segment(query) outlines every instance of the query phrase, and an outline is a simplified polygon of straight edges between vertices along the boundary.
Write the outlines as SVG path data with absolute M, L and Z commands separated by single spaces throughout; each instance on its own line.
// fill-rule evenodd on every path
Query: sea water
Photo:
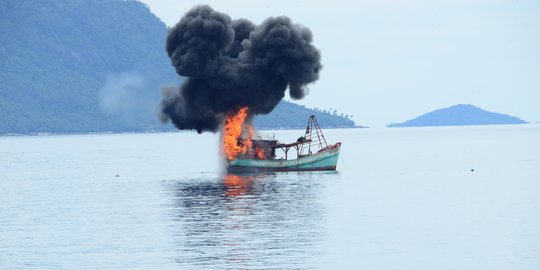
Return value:
M 186 132 L 169 133 L 0 137 L 0 269 L 427 269 L 540 269 L 540 125 L 535 125 L 325 130 L 327 143 L 343 142 L 337 172 L 279 173 L 237 176 L 224 174 L 217 135 Z M 290 142 L 303 135 L 303 130 L 262 131 L 261 136 Z

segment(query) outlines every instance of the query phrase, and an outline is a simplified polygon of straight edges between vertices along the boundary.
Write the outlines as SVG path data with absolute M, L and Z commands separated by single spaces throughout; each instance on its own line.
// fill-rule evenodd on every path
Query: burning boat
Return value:
M 341 144 L 340 142 L 330 145 L 328 145 L 316 118 L 313 114 L 309 119 L 304 136 L 298 138 L 296 142 L 285 144 L 273 139 L 272 140 L 252 139 L 253 134 L 253 130 L 251 126 L 247 124 L 247 136 L 244 138 L 236 137 L 236 142 L 231 142 L 228 138 L 224 138 L 224 148 L 227 160 L 227 171 L 230 173 L 253 172 L 296 171 L 325 171 L 336 170 Z M 234 116 L 228 118 L 225 123 L 225 136 L 231 133 L 231 126 L 234 122 Z M 242 128 L 233 130 L 237 131 L 231 136 L 233 140 L 235 135 L 240 135 L 242 132 Z M 293 153 L 294 157 L 289 159 L 290 149 L 294 149 Z M 279 158 L 276 156 L 277 152 L 283 155 Z
M 293 100 L 301 99 L 308 94 L 308 86 L 317 81 L 322 68 L 320 51 L 313 45 L 313 35 L 309 28 L 294 22 L 286 16 L 270 17 L 258 25 L 244 19 L 232 19 L 229 15 L 213 10 L 209 5 L 199 5 L 186 12 L 179 22 L 168 31 L 166 40 L 165 49 L 177 74 L 183 77 L 183 83 L 178 87 L 162 87 L 163 96 L 160 103 L 159 116 L 162 122 L 171 122 L 179 130 L 195 130 L 199 133 L 206 132 L 217 132 L 222 128 L 222 148 L 229 172 L 264 171 L 335 170 L 339 153 L 340 143 L 328 146 L 315 117 L 310 117 L 305 136 L 301 137 L 294 143 L 284 144 L 274 140 L 253 140 L 254 131 L 249 123 L 254 116 L 271 113 L 281 101 L 287 91 Z

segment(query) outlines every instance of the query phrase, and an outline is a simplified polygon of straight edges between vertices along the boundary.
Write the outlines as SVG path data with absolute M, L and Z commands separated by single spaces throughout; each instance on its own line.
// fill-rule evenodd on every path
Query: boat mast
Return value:
M 311 147 L 312 143 L 319 147 L 321 149 L 328 147 L 327 143 L 315 115 L 311 115 L 308 121 L 305 134 L 303 139 L 310 142 L 307 145 L 307 155 L 312 154 Z M 305 144 L 302 143 L 300 153 L 303 155 L 305 147 Z

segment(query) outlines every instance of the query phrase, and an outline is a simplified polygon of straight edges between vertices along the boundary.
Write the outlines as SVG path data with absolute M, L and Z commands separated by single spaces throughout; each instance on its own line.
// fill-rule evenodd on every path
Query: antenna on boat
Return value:
M 328 147 L 328 145 L 322 132 L 319 124 L 315 116 L 316 115 L 311 115 L 308 121 L 305 134 L 303 138 L 304 138 L 304 140 L 310 142 L 307 145 L 308 154 L 309 156 L 312 152 L 311 151 L 311 147 L 312 143 L 319 147 L 319 149 L 323 149 Z M 302 143 L 300 153 L 303 153 L 305 147 Z

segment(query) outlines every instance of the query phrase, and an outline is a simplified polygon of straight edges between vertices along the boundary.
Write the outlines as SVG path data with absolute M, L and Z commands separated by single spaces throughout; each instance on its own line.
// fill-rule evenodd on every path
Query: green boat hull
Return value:
M 278 159 L 263 160 L 249 159 L 236 159 L 228 161 L 227 171 L 230 173 L 255 172 L 268 172 L 291 171 L 327 171 L 336 170 L 340 150 L 340 146 L 329 149 L 307 156 L 292 160 Z

